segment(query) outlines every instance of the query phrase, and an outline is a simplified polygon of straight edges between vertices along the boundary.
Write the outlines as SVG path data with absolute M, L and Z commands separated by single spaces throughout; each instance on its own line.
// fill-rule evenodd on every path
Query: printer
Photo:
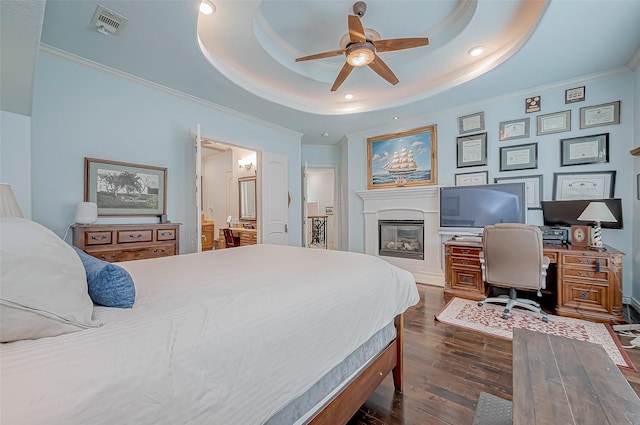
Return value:
M 568 230 L 569 229 L 555 226 L 539 226 L 542 233 L 543 239 L 543 244 L 568 244 L 569 242 Z

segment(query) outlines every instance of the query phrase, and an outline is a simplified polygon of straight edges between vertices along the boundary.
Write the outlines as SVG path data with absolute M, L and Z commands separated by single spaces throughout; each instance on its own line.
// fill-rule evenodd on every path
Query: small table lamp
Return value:
M 5 183 L 0 183 L 0 217 L 23 217 L 21 210 L 17 201 L 14 195 L 10 185 Z
M 583 212 L 577 219 L 581 221 L 586 221 L 595 222 L 594 231 L 592 241 L 590 248 L 596 250 L 604 250 L 601 238 L 601 222 L 617 222 L 617 220 L 604 202 L 590 202 Z

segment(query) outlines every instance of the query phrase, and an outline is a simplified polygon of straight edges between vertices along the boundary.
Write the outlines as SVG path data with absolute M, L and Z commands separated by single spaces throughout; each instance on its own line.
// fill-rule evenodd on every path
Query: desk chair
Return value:
M 546 287 L 546 273 L 550 262 L 548 258 L 543 256 L 542 235 L 540 230 L 537 226 L 506 223 L 486 226 L 483 231 L 483 250 L 480 254 L 480 258 L 483 280 L 490 286 L 509 288 L 509 296 L 487 297 L 477 304 L 481 307 L 485 302 L 506 304 L 502 318 L 507 320 L 513 307 L 521 307 L 540 314 L 543 321 L 548 322 L 547 315 L 541 309 L 539 303 L 528 299 L 517 298 L 516 289 L 537 291 L 537 296 L 541 296 L 540 290 Z
M 227 228 L 223 229 L 223 230 L 225 238 L 225 242 L 227 247 L 236 247 L 240 246 L 240 236 L 234 236 L 232 230 Z

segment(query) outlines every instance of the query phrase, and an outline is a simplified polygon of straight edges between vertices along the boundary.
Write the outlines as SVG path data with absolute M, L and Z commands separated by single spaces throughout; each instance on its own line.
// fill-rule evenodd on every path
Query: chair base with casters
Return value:
M 520 307 L 540 314 L 542 322 L 548 322 L 548 316 L 541 308 L 540 304 L 532 300 L 520 298 L 517 298 L 516 288 L 509 288 L 509 296 L 488 297 L 478 302 L 478 306 L 483 306 L 484 303 L 494 303 L 505 304 L 505 308 L 503 312 L 502 318 L 506 320 L 508 319 L 511 312 L 514 307 Z M 537 295 L 541 297 L 541 294 Z

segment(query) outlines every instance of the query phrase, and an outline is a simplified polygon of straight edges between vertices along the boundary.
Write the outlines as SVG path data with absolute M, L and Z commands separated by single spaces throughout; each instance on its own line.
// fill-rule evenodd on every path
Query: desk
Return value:
M 640 400 L 620 371 L 600 345 L 527 330 L 513 328 L 513 425 L 562 425 L 566 424 L 587 425 L 635 425 L 640 424 Z
M 249 229 L 241 227 L 233 227 L 231 229 L 234 236 L 240 236 L 240 246 L 252 245 L 257 243 L 257 229 Z M 227 248 L 224 235 L 224 228 L 219 229 L 219 237 L 217 249 L 223 249 Z
M 596 251 L 585 248 L 545 244 L 543 247 L 544 255 L 550 259 L 551 265 L 548 271 L 546 293 L 555 296 L 555 314 L 595 321 L 614 323 L 624 322 L 622 311 L 622 258 L 625 254 L 607 245 L 605 251 Z M 450 240 L 444 243 L 445 261 L 445 298 L 456 297 L 478 300 L 485 298 L 486 289 L 482 277 L 479 255 L 483 245 L 479 242 Z

